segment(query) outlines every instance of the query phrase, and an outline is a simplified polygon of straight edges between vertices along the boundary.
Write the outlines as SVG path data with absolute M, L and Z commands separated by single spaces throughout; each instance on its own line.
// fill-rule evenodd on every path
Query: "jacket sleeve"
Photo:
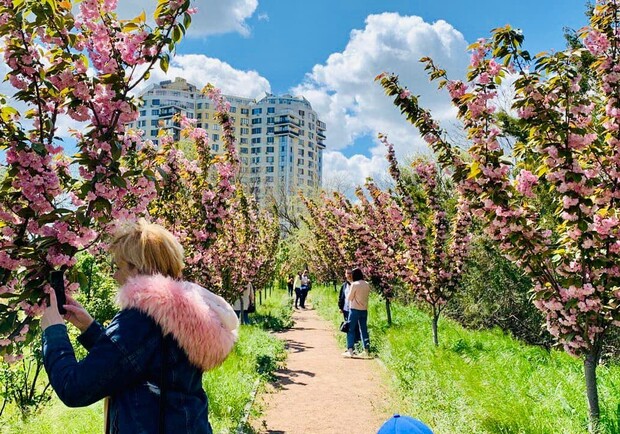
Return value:
M 346 283 L 341 286 L 341 288 L 339 294 L 338 306 L 341 311 L 344 307 L 345 303 L 345 291 L 344 291 Z
M 52 386 L 63 403 L 70 407 L 80 407 L 89 405 L 107 396 L 113 395 L 141 381 L 148 363 L 161 343 L 161 333 L 155 323 L 137 310 L 129 309 L 120 312 L 105 330 L 97 323 L 91 325 L 82 338 L 87 340 L 85 346 L 90 346 L 89 354 L 85 358 L 78 362 L 75 357 L 74 351 L 68 337 L 66 326 L 59 324 L 48 327 L 43 333 L 43 353 L 44 365 Z

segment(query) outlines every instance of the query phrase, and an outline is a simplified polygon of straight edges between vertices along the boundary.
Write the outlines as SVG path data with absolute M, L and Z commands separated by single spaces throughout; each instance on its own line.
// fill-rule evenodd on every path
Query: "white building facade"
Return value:
M 259 100 L 233 96 L 225 96 L 231 105 L 231 115 L 233 119 L 238 152 L 241 160 L 242 181 L 261 203 L 267 204 L 269 198 L 285 195 L 296 195 L 297 191 L 312 192 L 321 187 L 322 179 L 323 154 L 326 126 L 305 98 L 288 95 L 267 95 Z M 213 153 L 223 153 L 223 144 L 220 126 L 214 118 L 215 110 L 213 102 L 198 89 L 181 78 L 171 81 L 163 81 L 146 89 L 141 96 L 145 104 L 140 108 L 139 119 L 130 126 L 142 129 L 146 140 L 151 138 L 156 144 L 160 125 L 167 129 L 172 129 L 175 139 L 179 139 L 179 128 L 172 119 L 175 114 L 183 114 L 197 121 L 197 126 L 207 130 Z

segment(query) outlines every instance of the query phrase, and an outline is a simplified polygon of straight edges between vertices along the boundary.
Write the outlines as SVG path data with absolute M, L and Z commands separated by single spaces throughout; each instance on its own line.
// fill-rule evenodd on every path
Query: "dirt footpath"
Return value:
M 287 343 L 288 355 L 286 367 L 276 373 L 277 381 L 272 390 L 257 398 L 257 404 L 264 410 L 260 418 L 249 421 L 258 433 L 317 434 L 332 434 L 346 432 L 361 434 L 373 434 L 391 414 L 386 407 L 384 382 L 386 373 L 376 360 L 360 358 L 348 359 L 341 356 L 344 349 L 338 346 L 335 336 L 339 332 L 310 308 L 306 310 L 296 310 L 293 315 L 295 327 L 276 335 Z

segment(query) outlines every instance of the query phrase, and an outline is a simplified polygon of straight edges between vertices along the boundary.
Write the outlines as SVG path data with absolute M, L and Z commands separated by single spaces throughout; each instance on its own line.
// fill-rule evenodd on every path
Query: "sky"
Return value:
M 373 79 L 382 71 L 395 72 L 408 87 L 444 126 L 456 128 L 455 111 L 450 105 L 447 95 L 429 82 L 418 59 L 429 55 L 455 79 L 463 78 L 469 58 L 466 48 L 469 44 L 489 35 L 491 29 L 509 24 L 523 30 L 525 37 L 524 47 L 532 53 L 564 49 L 563 27 L 577 29 L 587 24 L 585 0 L 478 0 L 311 0 L 194 0 L 197 10 L 186 38 L 180 43 L 167 75 L 160 71 L 153 72 L 150 82 L 181 76 L 199 87 L 211 82 L 229 94 L 260 98 L 267 92 L 279 94 L 288 93 L 305 96 L 327 126 L 326 149 L 324 153 L 324 185 L 344 182 L 360 185 L 367 176 L 378 178 L 384 176 L 387 166 L 384 147 L 376 139 L 378 132 L 385 133 L 394 144 L 399 158 L 428 152 L 427 147 Z M 143 7 L 150 13 L 156 2 L 152 0 L 140 2 L 118 0 L 119 16 L 126 17 L 137 15 Z

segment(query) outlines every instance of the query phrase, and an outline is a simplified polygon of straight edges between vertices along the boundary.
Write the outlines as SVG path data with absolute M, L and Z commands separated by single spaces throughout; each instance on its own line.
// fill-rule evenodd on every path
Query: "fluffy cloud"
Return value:
M 217 59 L 197 54 L 189 55 L 176 55 L 171 61 L 167 74 L 157 67 L 152 70 L 151 76 L 147 83 L 155 83 L 167 79 L 174 80 L 175 77 L 183 77 L 189 82 L 201 88 L 210 82 L 220 88 L 224 94 L 229 94 L 253 98 L 263 97 L 265 92 L 270 93 L 270 83 L 256 71 L 243 71 L 235 69 L 229 64 Z
M 196 7 L 198 11 L 192 18 L 192 23 L 189 29 L 188 36 L 201 36 L 231 32 L 238 32 L 245 35 L 249 34 L 249 29 L 245 21 L 252 16 L 256 10 L 258 5 L 258 0 L 230 0 L 226 1 L 216 0 L 192 0 L 192 7 Z M 133 2 L 126 0 L 120 0 L 117 12 L 121 18 L 127 18 L 135 16 L 145 10 L 148 17 L 152 17 L 156 5 L 156 1 L 142 2 Z
M 364 175 L 376 176 L 384 173 L 386 165 L 383 156 L 385 152 L 377 142 L 375 148 L 370 150 L 371 156 L 356 155 L 346 159 L 341 151 L 352 145 L 357 138 L 369 135 L 374 138 L 380 132 L 386 133 L 395 145 L 398 157 L 427 150 L 426 146 L 418 136 L 416 130 L 408 123 L 374 80 L 376 75 L 384 71 L 398 73 L 402 83 L 408 85 L 414 94 L 420 95 L 421 104 L 432 111 L 434 117 L 448 127 L 455 122 L 455 110 L 451 107 L 447 93 L 438 91 L 435 84 L 430 83 L 419 58 L 429 56 L 453 78 L 462 78 L 468 62 L 467 43 L 461 33 L 443 20 L 431 24 L 416 16 L 402 16 L 394 12 L 367 16 L 365 29 L 352 31 L 349 42 L 342 52 L 330 54 L 325 64 L 315 65 L 302 84 L 293 89 L 294 93 L 304 95 L 327 124 L 327 137 L 326 144 L 331 158 L 325 158 L 325 179 L 335 176 L 340 172 L 358 167 Z

